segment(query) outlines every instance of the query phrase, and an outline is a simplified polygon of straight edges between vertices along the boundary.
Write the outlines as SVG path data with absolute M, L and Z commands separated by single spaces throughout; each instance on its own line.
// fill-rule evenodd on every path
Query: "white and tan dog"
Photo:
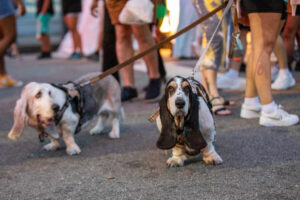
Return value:
M 66 144 L 66 152 L 70 155 L 79 154 L 81 150 L 74 140 L 74 135 L 77 130 L 78 126 L 81 122 L 83 127 L 87 125 L 95 119 L 98 120 L 95 126 L 90 131 L 91 135 L 101 133 L 104 128 L 104 123 L 108 118 L 112 118 L 112 129 L 108 136 L 111 138 L 120 138 L 120 120 L 123 116 L 123 110 L 121 106 L 120 89 L 119 83 L 110 75 L 102 80 L 85 86 L 80 88 L 80 95 L 81 101 L 77 101 L 73 102 L 74 99 L 69 99 L 68 88 L 59 87 L 48 83 L 39 83 L 33 82 L 29 83 L 23 88 L 20 99 L 17 102 L 14 111 L 14 124 L 8 135 L 9 139 L 16 140 L 22 135 L 24 127 L 28 125 L 42 132 L 45 132 L 49 137 L 50 143 L 42 147 L 46 150 L 55 150 L 60 147 L 59 138 L 60 136 Z M 86 81 L 92 77 L 99 75 L 99 73 L 91 73 L 80 78 L 73 83 L 76 84 Z M 81 106 L 80 110 L 77 106 Z M 59 116 L 57 121 L 57 114 Z M 81 103 L 83 105 L 77 105 Z
M 216 132 L 213 118 L 211 110 L 211 106 L 204 88 L 200 83 L 192 79 L 186 79 L 177 75 L 168 82 L 165 90 L 165 94 L 159 104 L 159 115 L 156 119 L 157 127 L 161 133 L 156 145 L 161 149 L 172 149 L 172 156 L 167 161 L 167 165 L 171 167 L 176 166 L 183 166 L 184 162 L 187 158 L 187 155 L 196 155 L 203 151 L 203 159 L 206 164 L 220 164 L 223 162 L 221 158 L 215 150 L 213 143 Z

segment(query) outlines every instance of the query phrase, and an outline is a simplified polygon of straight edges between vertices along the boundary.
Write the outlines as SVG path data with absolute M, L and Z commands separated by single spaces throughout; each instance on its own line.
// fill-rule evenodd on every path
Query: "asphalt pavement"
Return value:
M 42 150 L 42 146 L 48 143 L 47 139 L 44 144 L 39 142 L 38 134 L 33 128 L 26 128 L 22 137 L 16 142 L 11 141 L 6 137 L 13 123 L 13 109 L 16 101 L 19 97 L 22 88 L 0 89 L 0 199 L 124 199 L 257 199 L 300 199 L 300 125 L 289 127 L 274 127 L 268 128 L 259 126 L 257 119 L 246 120 L 239 117 L 240 106 L 243 98 L 243 91 L 222 92 L 222 96 L 236 101 L 236 105 L 232 107 L 233 115 L 225 117 L 215 117 L 217 132 L 216 149 L 225 162 L 220 166 L 208 166 L 203 163 L 201 155 L 192 159 L 186 166 L 179 168 L 167 168 L 165 163 L 170 153 L 156 148 L 155 144 L 159 134 L 155 124 L 147 122 L 149 117 L 157 107 L 156 103 L 149 104 L 144 102 L 142 88 L 147 85 L 147 76 L 143 66 L 138 66 L 136 73 L 136 83 L 140 94 L 137 100 L 123 104 L 126 116 L 121 125 L 121 138 L 114 140 L 107 138 L 110 127 L 106 128 L 103 134 L 92 136 L 88 135 L 88 130 L 84 130 L 75 136 L 75 140 L 82 150 L 81 154 L 76 156 L 68 156 L 65 152 L 65 146 L 62 142 L 62 148 L 54 152 L 47 152 Z M 7 67 L 10 74 L 26 83 L 31 81 L 59 83 L 74 79 L 86 73 L 100 70 L 99 64 L 85 60 L 73 61 L 61 59 L 55 59 L 39 61 L 35 59 L 35 55 L 31 54 L 23 56 L 22 60 L 15 60 L 7 59 Z M 298 85 L 287 91 L 274 93 L 275 101 L 284 106 L 287 111 L 300 115 L 300 73 L 294 73 Z M 169 77 L 176 75 L 188 75 L 196 61 L 185 60 L 181 61 L 171 61 L 166 62 Z

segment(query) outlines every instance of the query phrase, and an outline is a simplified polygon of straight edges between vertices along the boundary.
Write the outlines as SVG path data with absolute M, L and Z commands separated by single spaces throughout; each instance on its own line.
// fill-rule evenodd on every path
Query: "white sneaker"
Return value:
M 277 63 L 276 65 L 271 67 L 271 81 L 275 81 L 278 76 L 279 72 L 279 66 Z
M 274 82 L 271 86 L 272 89 L 275 90 L 285 90 L 289 88 L 294 86 L 296 84 L 295 80 L 291 74 L 287 75 L 281 75 L 279 74 Z
M 218 73 L 217 86 L 219 89 L 223 89 L 236 90 L 241 90 L 245 89 L 245 79 L 243 78 L 233 78 L 228 76 L 226 72 L 224 75 L 219 75 Z
M 279 105 L 275 111 L 273 113 L 269 114 L 262 112 L 260 117 L 259 122 L 260 125 L 269 127 L 274 126 L 291 126 L 296 124 L 300 121 L 299 120 L 298 116 L 293 114 L 289 114 L 285 111 L 283 110 L 282 106 Z
M 261 105 L 257 104 L 258 105 L 247 105 L 243 103 L 241 109 L 240 117 L 243 118 L 248 119 L 259 118 L 260 116 L 261 109 Z

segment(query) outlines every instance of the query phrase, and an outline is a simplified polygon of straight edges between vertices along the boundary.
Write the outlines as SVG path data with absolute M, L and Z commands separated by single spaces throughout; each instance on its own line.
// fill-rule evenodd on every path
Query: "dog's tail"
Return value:
M 125 108 L 121 107 L 120 112 L 120 117 L 121 121 L 124 121 L 125 119 L 125 114 L 124 109 Z

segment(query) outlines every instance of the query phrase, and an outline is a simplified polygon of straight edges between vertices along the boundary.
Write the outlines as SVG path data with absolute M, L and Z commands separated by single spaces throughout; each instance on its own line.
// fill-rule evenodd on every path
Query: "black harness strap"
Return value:
M 66 96 L 66 101 L 62 108 L 59 110 L 55 116 L 55 124 L 57 125 L 61 120 L 65 112 L 69 105 L 71 105 L 73 112 L 77 113 L 79 116 L 79 121 L 76 128 L 75 133 L 76 135 L 79 131 L 80 133 L 82 123 L 83 111 L 83 99 L 81 95 L 81 87 L 80 85 L 70 81 L 69 82 L 62 84 L 50 84 L 53 86 L 63 91 L 65 91 L 64 92 Z M 78 96 L 71 96 L 70 93 L 71 90 L 76 90 L 77 93 L 78 91 Z M 68 89 L 70 88 L 65 86 L 67 85 L 71 86 L 71 89 Z

